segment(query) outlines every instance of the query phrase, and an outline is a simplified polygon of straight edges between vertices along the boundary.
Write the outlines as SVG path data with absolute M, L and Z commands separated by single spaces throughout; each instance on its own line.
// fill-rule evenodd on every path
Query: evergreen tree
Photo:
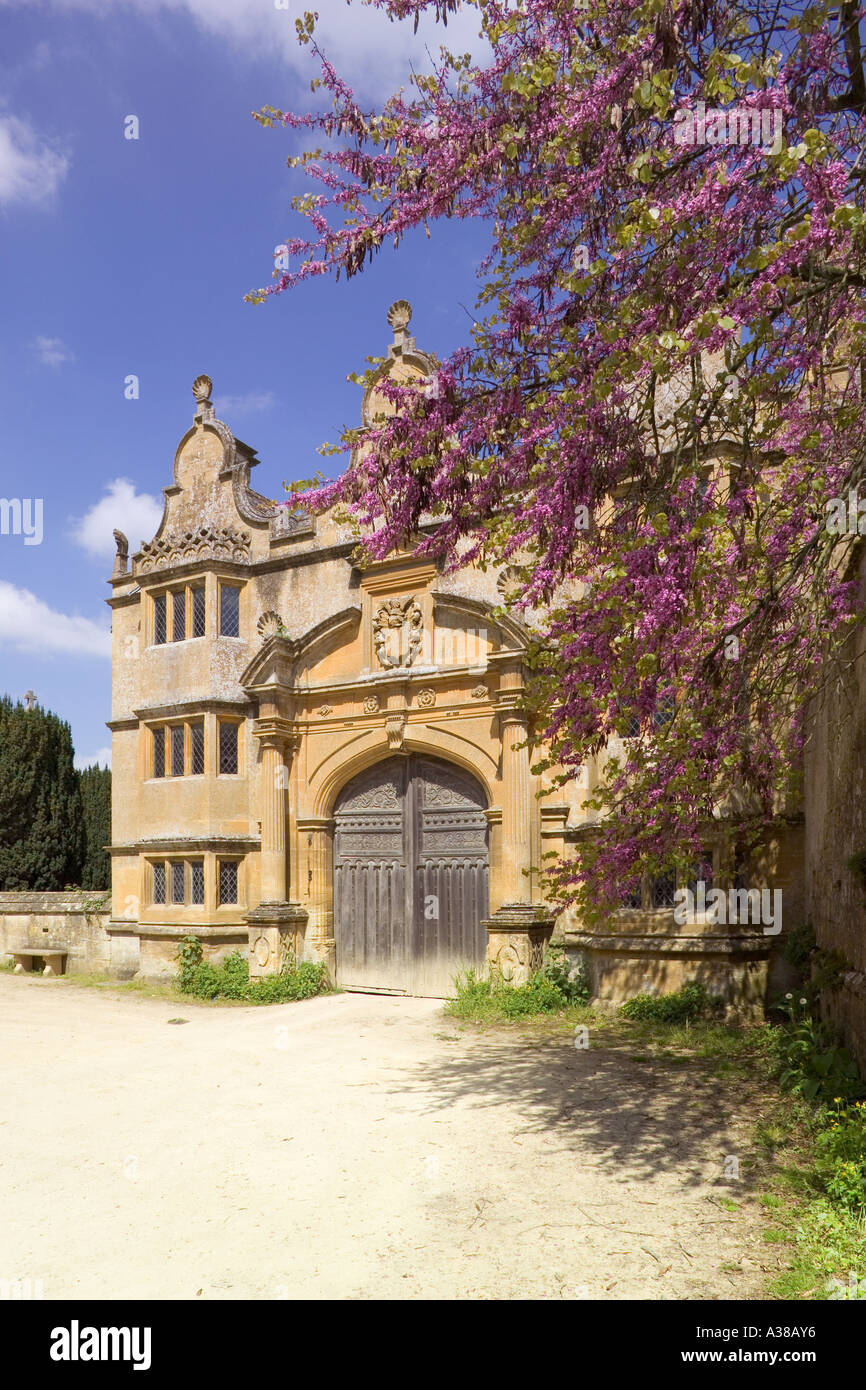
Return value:
M 82 888 L 94 890 L 108 890 L 111 881 L 110 858 L 105 848 L 111 841 L 111 771 L 94 764 L 79 773 L 85 843 L 85 850 L 80 882 Z
M 38 707 L 28 709 L 4 696 L 0 700 L 0 890 L 58 891 L 79 880 L 85 847 L 81 797 L 69 724 Z

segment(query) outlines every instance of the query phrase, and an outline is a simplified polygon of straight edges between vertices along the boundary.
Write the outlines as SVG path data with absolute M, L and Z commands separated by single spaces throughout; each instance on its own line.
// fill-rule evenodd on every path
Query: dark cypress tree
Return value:
M 0 700 L 0 891 L 26 890 L 57 891 L 78 882 L 84 856 L 84 834 L 80 791 L 69 724 L 39 707 L 28 709 L 4 696 Z
M 111 882 L 110 858 L 105 848 L 111 841 L 111 771 L 94 764 L 79 773 L 85 841 L 85 852 L 80 882 L 82 888 L 92 890 L 108 890 Z

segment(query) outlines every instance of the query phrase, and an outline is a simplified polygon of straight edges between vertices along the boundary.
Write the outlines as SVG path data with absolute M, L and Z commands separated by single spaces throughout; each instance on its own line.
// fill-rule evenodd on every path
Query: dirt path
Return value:
M 716 1086 L 699 1087 L 678 1073 L 652 1074 L 622 1053 L 576 1050 L 567 1039 L 539 1044 L 498 1033 L 459 1032 L 435 1001 L 344 994 L 273 1008 L 208 1009 L 4 975 L 0 977 L 0 1278 L 42 1279 L 45 1298 L 407 1298 L 737 1298 L 757 1292 L 755 1225 L 746 1208 L 727 1212 L 718 1199 L 735 1194 L 722 1177 L 724 1155 L 738 1153 L 749 1117 L 726 1114 Z M 746 1257 L 739 1274 L 719 1270 Z

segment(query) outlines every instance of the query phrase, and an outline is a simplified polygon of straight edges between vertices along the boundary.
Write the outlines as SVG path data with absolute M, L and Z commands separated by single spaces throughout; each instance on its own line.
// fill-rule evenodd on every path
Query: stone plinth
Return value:
M 263 903 L 246 915 L 249 937 L 249 974 L 251 979 L 279 973 L 284 967 L 291 955 L 299 961 L 303 956 L 305 930 L 308 917 L 307 910 L 296 903 Z
M 488 948 L 487 957 L 491 974 L 506 985 L 519 986 L 527 982 L 531 974 L 539 969 L 543 963 L 545 948 L 553 932 L 554 918 L 545 906 L 514 903 L 504 905 L 482 923 L 488 931 Z

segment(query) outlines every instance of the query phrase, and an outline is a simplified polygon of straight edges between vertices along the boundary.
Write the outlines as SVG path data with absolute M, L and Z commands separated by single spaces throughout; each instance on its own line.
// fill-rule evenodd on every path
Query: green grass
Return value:
M 224 1008 L 260 1006 L 264 1004 L 286 1002 L 290 999 L 304 998 L 321 991 L 308 989 L 308 981 L 303 986 L 308 992 L 285 994 L 285 985 L 257 988 L 248 996 L 236 998 L 220 996 L 194 995 L 181 991 L 177 982 L 138 978 L 124 981 L 111 976 L 104 972 L 78 972 L 46 979 L 38 973 L 29 974 L 27 978 L 40 981 L 47 988 L 63 987 L 99 990 L 101 992 L 167 1001 L 177 1005 L 192 1008 Z M 278 980 L 282 977 L 269 977 Z

